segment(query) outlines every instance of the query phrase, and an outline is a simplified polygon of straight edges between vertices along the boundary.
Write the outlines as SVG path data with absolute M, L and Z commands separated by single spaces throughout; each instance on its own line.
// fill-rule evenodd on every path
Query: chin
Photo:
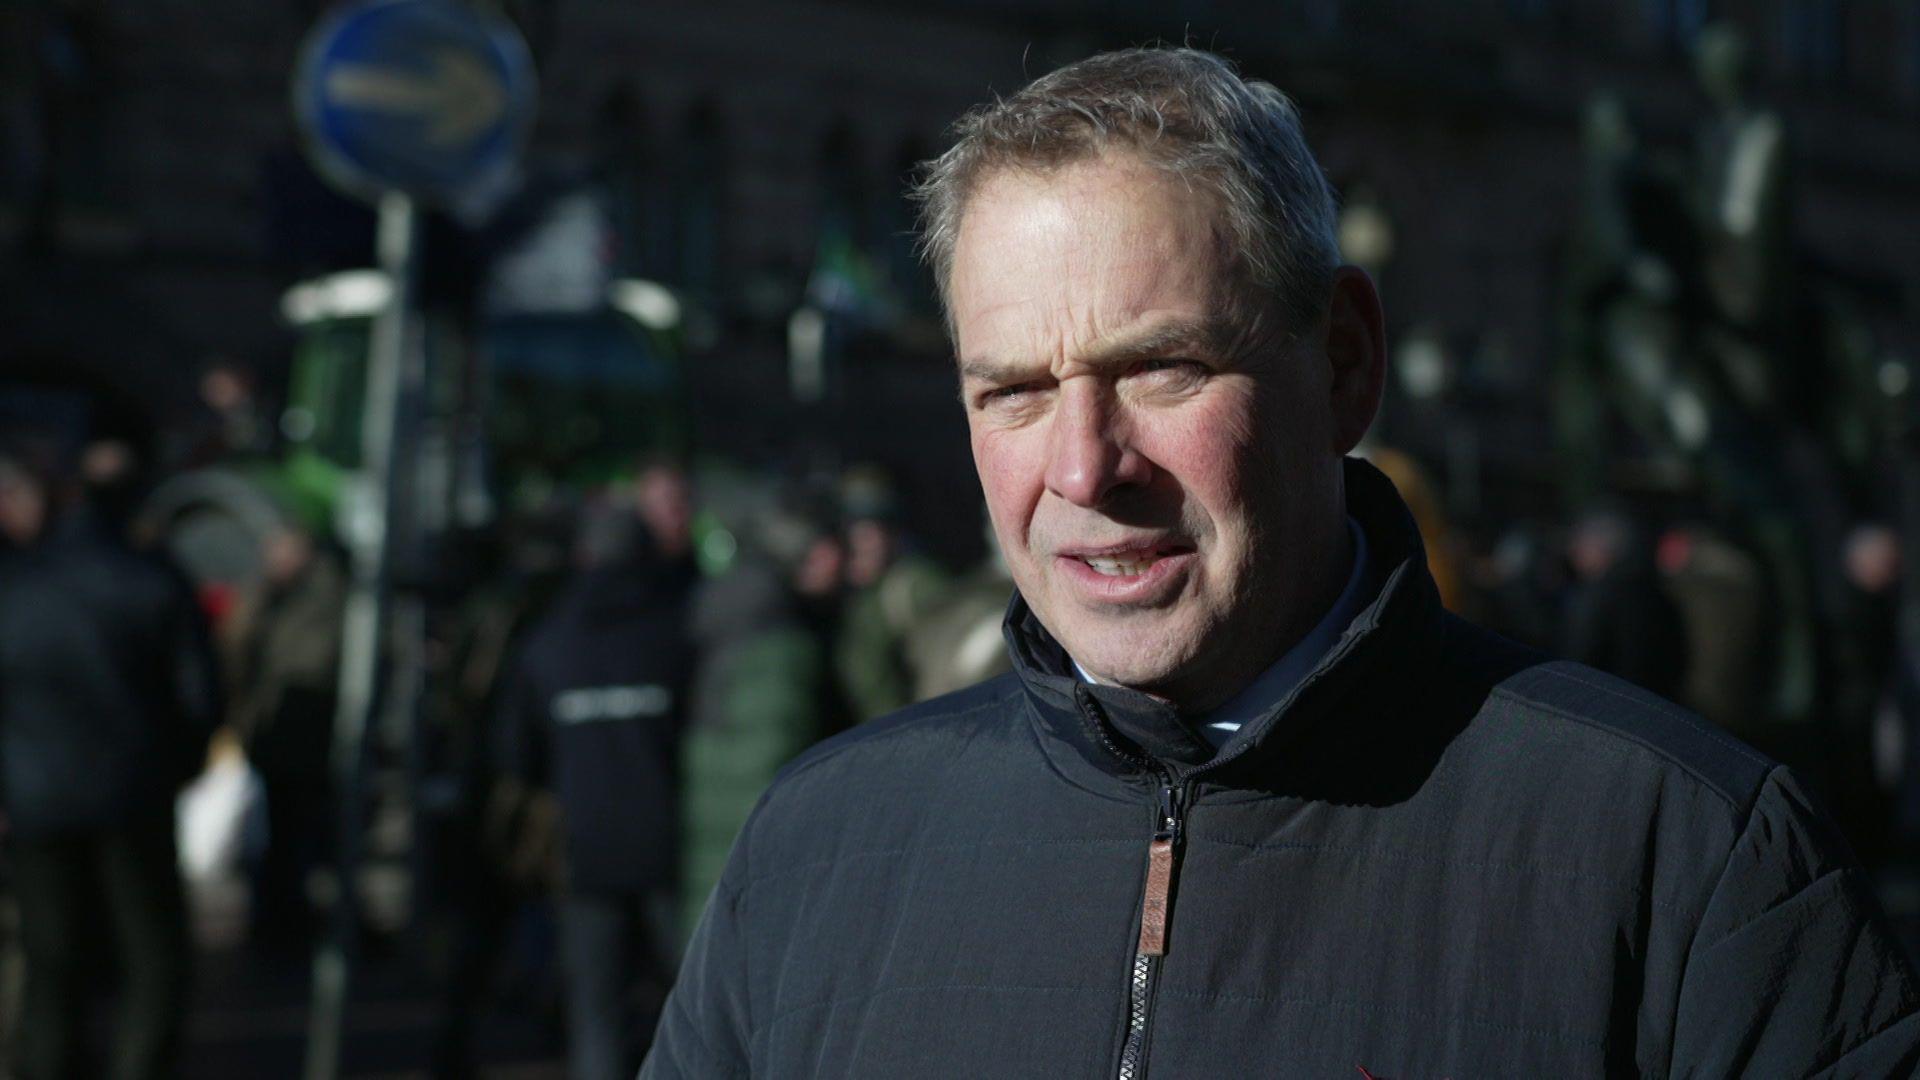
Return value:
M 1177 675 L 1191 666 L 1192 658 L 1180 655 L 1182 651 L 1172 647 L 1169 637 L 1163 634 L 1134 635 L 1109 631 L 1102 633 L 1099 628 L 1084 628 L 1082 633 L 1074 636 L 1079 640 L 1098 643 L 1077 651 L 1067 638 L 1061 639 L 1069 654 L 1091 674 L 1103 681 L 1151 693 L 1176 679 Z

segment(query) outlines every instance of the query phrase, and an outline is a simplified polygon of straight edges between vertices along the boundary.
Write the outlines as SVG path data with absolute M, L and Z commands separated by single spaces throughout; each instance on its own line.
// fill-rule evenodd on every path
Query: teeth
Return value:
M 1107 576 L 1136 576 L 1146 572 L 1155 560 L 1151 557 L 1102 557 L 1084 556 L 1083 561 L 1098 572 Z

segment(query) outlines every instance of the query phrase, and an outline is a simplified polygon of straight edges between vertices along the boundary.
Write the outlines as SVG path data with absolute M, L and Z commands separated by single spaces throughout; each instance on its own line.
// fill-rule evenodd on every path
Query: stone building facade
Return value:
M 1327 170 L 1346 195 L 1378 206 L 1391 226 L 1391 252 L 1379 271 L 1394 332 L 1424 334 L 1471 358 L 1481 439 L 1524 459 L 1547 446 L 1540 399 L 1555 341 L 1555 287 L 1576 206 L 1581 109 L 1596 90 L 1618 91 L 1652 148 L 1683 154 L 1708 107 L 1689 74 L 1688 48 L 1710 17 L 1734 20 L 1754 40 L 1760 100 L 1782 111 L 1794 150 L 1799 238 L 1810 256 L 1864 294 L 1876 336 L 1888 354 L 1920 351 L 1920 0 L 1289 0 L 918 0 L 720 0 L 707 4 L 643 4 L 627 0 L 508 0 L 536 55 L 543 99 L 529 159 L 538 169 L 590 169 L 624 153 L 642 177 L 645 267 L 729 313 L 715 359 L 694 373 L 724 432 L 781 394 L 784 311 L 798 300 L 826 220 L 837 219 L 906 293 L 924 288 L 911 269 L 899 183 L 906 164 L 941 147 L 943 127 L 966 106 L 1094 49 L 1152 40 L 1185 40 L 1219 50 L 1295 95 Z M 212 354 L 236 356 L 270 373 L 287 355 L 289 336 L 276 311 L 281 290 L 311 268 L 350 263 L 367 250 L 371 219 L 319 190 L 299 164 L 287 85 L 302 35 L 324 7 L 313 0 L 36 0 L 0 11 L 0 354 L 79 356 L 147 400 L 166 403 L 189 395 L 193 371 Z M 960 430 L 936 346 L 925 344 L 898 369 L 870 374 L 870 393 L 908 402 L 900 430 L 868 450 L 909 457 L 915 440 Z M 1421 419 L 1397 405 L 1387 419 L 1422 441 Z

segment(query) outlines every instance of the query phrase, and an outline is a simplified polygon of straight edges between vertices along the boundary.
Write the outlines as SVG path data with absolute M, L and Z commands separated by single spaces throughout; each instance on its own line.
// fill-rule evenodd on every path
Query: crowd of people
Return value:
M 980 583 L 956 579 L 913 547 L 902 528 L 891 484 L 875 467 L 855 467 L 832 485 L 774 487 L 723 517 L 703 510 L 688 472 L 678 462 L 654 460 L 584 499 L 572 522 L 569 566 L 506 649 L 490 706 L 492 794 L 483 844 L 512 882 L 556 896 L 570 1057 L 580 1076 L 622 1075 L 634 1067 L 674 973 L 679 948 L 701 914 L 741 826 L 780 767 L 814 742 L 920 699 L 939 686 L 968 684 L 1004 668 L 998 625 L 1009 586 L 1001 576 L 990 608 L 979 603 Z M 954 633 L 990 637 L 996 648 L 952 648 Z M 700 567 L 700 547 L 728 553 Z
M 993 527 L 977 566 L 945 566 L 920 550 L 916 521 L 884 468 L 743 469 L 678 452 L 556 464 L 539 492 L 486 490 L 487 514 L 396 539 L 378 715 L 358 716 L 347 684 L 355 509 L 338 461 L 291 483 L 285 432 L 245 364 L 208 363 L 196 412 L 138 440 L 72 410 L 0 411 L 0 1056 L 26 1078 L 170 1076 L 182 1064 L 196 948 L 239 948 L 299 980 L 328 935 L 392 936 L 438 983 L 437 1076 L 474 1076 L 489 1015 L 523 1004 L 578 1078 L 632 1076 L 660 1025 L 659 1075 L 922 1062 L 966 1053 L 1026 1069 L 1095 1056 L 1113 1003 L 1128 983 L 1120 1074 L 1143 1072 L 1160 978 L 1165 1052 L 1224 1076 L 1248 1061 L 1391 1045 L 1438 1076 L 1490 1061 L 1540 1071 L 1737 1072 L 1729 1062 L 1910 1052 L 1912 981 L 1824 827 L 1830 813 L 1869 870 L 1920 866 L 1920 686 L 1901 607 L 1913 605 L 1901 531 L 1838 507 L 1871 505 L 1895 449 L 1844 455 L 1857 498 L 1839 499 L 1789 374 L 1844 366 L 1789 341 L 1834 313 L 1795 311 L 1780 130 L 1747 96 L 1739 41 L 1709 34 L 1701 68 L 1716 109 L 1684 180 L 1642 158 L 1623 107 L 1604 96 L 1589 109 L 1587 218 L 1576 232 L 1554 422 L 1566 476 L 1502 477 L 1528 500 L 1456 500 L 1408 455 L 1367 440 L 1385 375 L 1385 320 L 1371 280 L 1338 258 L 1334 200 L 1284 95 L 1193 49 L 1129 50 L 1076 63 L 963 119 L 954 151 L 927 165 L 924 224 Z M 1267 364 L 1269 310 L 1324 328 L 1323 364 Z M 217 474 L 242 493 L 207 516 L 154 509 L 166 481 Z M 1131 325 L 1139 310 L 1203 313 L 1092 348 L 1068 327 Z M 1014 679 L 923 711 L 909 738 L 869 721 L 1012 671 Z M 775 1038 L 735 1006 L 748 997 L 821 1021 Z M 358 874 L 385 857 L 409 876 L 397 918 Z M 1633 453 L 1658 460 L 1662 481 L 1598 499 Z M 1513 643 L 1626 680 L 1738 736 L 1759 758 L 1648 696 Z M 797 782 L 785 765 L 843 732 L 845 752 Z M 1205 796 L 1212 834 L 1182 854 L 1192 802 Z M 1279 984 L 1280 960 L 1329 978 L 1311 993 Z M 1836 395 L 1832 413 L 1864 428 L 1876 408 Z M 749 867 L 737 839 L 758 829 L 772 866 Z M 1167 943 L 1183 857 L 1189 909 Z M 526 422 L 591 442 L 600 425 Z M 1692 206 L 1749 208 L 1676 227 Z M 1298 712 L 1342 722 L 1295 732 Z
M 553 505 L 484 539 L 500 558 L 436 608 L 434 670 L 418 707 L 435 725 L 419 749 L 456 780 L 450 805 L 414 808 L 433 844 L 411 922 L 449 939 L 446 1014 L 436 1058 L 447 1076 L 471 1068 L 471 1033 L 504 969 L 531 963 L 563 986 L 567 1052 L 578 1076 L 630 1075 L 650 1024 L 629 1007 L 656 1008 L 739 825 L 781 764 L 818 739 L 1003 665 L 997 627 L 1008 584 L 990 568 L 958 580 L 910 545 L 889 478 L 871 466 L 813 485 L 733 479 L 729 498 L 702 499 L 684 458 L 642 459 L 616 481 L 559 494 Z M 0 446 L 0 759 L 5 765 L 6 878 L 20 913 L 25 992 L 14 1016 L 0 1006 L 23 1076 L 84 1076 L 101 1063 L 86 1044 L 104 972 L 122 973 L 114 1075 L 163 1075 L 179 1058 L 192 934 L 246 946 L 282 969 L 302 965 L 328 928 L 342 796 L 333 762 L 349 560 L 329 528 L 291 507 L 254 535 L 241 580 L 190 580 L 165 522 L 142 512 L 143 496 L 161 486 L 133 448 L 115 439 L 74 443 L 27 433 Z M 226 790 L 213 829 L 228 842 L 202 857 L 204 813 L 179 800 L 189 781 L 239 769 L 246 783 Z M 218 905 L 182 880 L 234 876 L 243 884 L 239 936 L 216 916 L 194 919 L 191 900 Z M 532 907 L 559 930 L 552 955 L 516 958 L 512 925 Z M 218 424 L 176 468 L 220 467 L 249 454 Z M 113 932 L 102 938 L 80 919 L 97 910 Z M 88 464 L 112 458 L 111 477 Z
M 811 485 L 725 473 L 708 491 L 686 459 L 649 456 L 611 482 L 569 493 L 536 523 L 501 527 L 499 569 L 446 604 L 427 707 L 460 795 L 437 812 L 442 839 L 414 896 L 438 909 L 415 914 L 453 943 L 439 954 L 447 991 L 436 1064 L 444 1076 L 471 1070 L 474 1024 L 495 1004 L 503 968 L 544 969 L 575 1076 L 630 1075 L 736 835 L 781 765 L 824 736 L 1007 670 L 1002 621 L 1012 582 L 997 554 L 959 574 L 918 552 L 885 471 L 864 465 Z M 6 863 L 26 981 L 6 1028 L 23 1076 L 86 1076 L 99 942 L 111 942 L 121 980 L 114 1075 L 161 1075 L 178 1056 L 189 990 L 190 912 L 176 845 L 176 795 L 205 765 L 243 761 L 258 786 L 262 836 L 234 850 L 246 885 L 247 941 L 263 955 L 303 963 L 323 929 L 341 799 L 331 766 L 348 573 L 329 533 L 290 513 L 257 537 L 256 574 L 240 588 L 189 580 L 168 555 L 167 538 L 141 519 L 127 447 L 9 440 L 0 462 L 0 765 L 5 778 Z M 1835 661 L 1845 677 L 1830 709 L 1805 728 L 1754 723 L 1754 689 L 1769 639 L 1764 596 L 1738 546 L 1702 527 L 1665 527 L 1620 501 L 1569 519 L 1464 531 L 1447 523 L 1435 488 L 1403 454 L 1370 448 L 1413 506 L 1445 602 L 1520 641 L 1589 663 L 1686 704 L 1799 767 L 1839 812 L 1856 848 L 1873 864 L 1899 854 L 1896 800 L 1907 774 L 1893 640 L 1900 546 L 1887 526 L 1858 529 L 1841 568 L 1859 615 Z M 521 956 L 511 927 L 532 911 L 558 931 L 549 955 Z
M 1692 710 L 1802 774 L 1837 817 L 1857 855 L 1871 867 L 1911 858 L 1915 838 L 1912 675 L 1899 647 L 1902 552 L 1898 532 L 1885 522 L 1869 520 L 1852 524 L 1828 566 L 1811 567 L 1809 575 L 1826 583 L 1817 640 L 1817 701 L 1809 708 L 1788 708 L 1777 702 L 1787 624 L 1764 566 L 1737 535 L 1701 515 L 1663 516 L 1610 499 L 1559 519 L 1503 523 L 1479 546 L 1453 548 L 1458 576 L 1453 606 L 1508 636 L 1632 681 Z
M 85 1047 L 99 961 L 94 944 L 110 940 L 122 975 L 111 1076 L 165 1076 L 176 1060 L 185 1012 L 190 950 L 185 900 L 176 857 L 174 803 L 176 791 L 198 771 L 223 708 L 212 643 L 190 584 L 168 561 L 132 548 L 100 502 L 85 500 L 64 463 L 41 447 L 19 447 L 0 459 L 0 526 L 6 546 L 0 560 L 0 749 L 7 865 L 25 965 L 25 991 L 8 1027 L 17 1037 L 15 1059 L 20 1075 L 39 1077 L 100 1075 L 106 1061 L 89 1066 Z

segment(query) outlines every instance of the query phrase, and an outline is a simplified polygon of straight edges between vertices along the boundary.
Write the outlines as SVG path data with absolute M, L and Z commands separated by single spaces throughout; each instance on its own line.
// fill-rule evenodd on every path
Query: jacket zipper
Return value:
M 1144 1080 L 1147 1036 L 1159 969 L 1167 947 L 1167 934 L 1186 809 L 1184 794 L 1199 773 L 1215 769 L 1246 752 L 1246 746 L 1230 757 L 1214 759 L 1187 773 L 1183 782 L 1177 785 L 1173 772 L 1153 759 L 1125 751 L 1111 738 L 1098 705 L 1082 691 L 1077 697 L 1083 713 L 1091 722 L 1091 731 L 1110 754 L 1137 769 L 1155 772 L 1161 780 L 1157 829 L 1149 845 L 1147 880 L 1143 894 L 1140 935 L 1135 953 L 1129 987 L 1128 1023 L 1117 1074 L 1120 1080 Z M 1275 711 L 1285 712 L 1301 694 L 1358 648 L 1367 633 L 1344 635 L 1320 666 L 1287 693 Z
M 1147 877 L 1143 894 L 1139 934 L 1130 983 L 1127 1032 L 1122 1047 L 1118 1071 L 1118 1080 L 1141 1080 L 1145 1075 L 1147 1037 L 1160 963 L 1166 951 L 1170 904 L 1183 828 L 1184 800 L 1171 774 L 1163 771 L 1156 830 L 1148 847 Z
M 1166 951 L 1173 888 L 1183 830 L 1186 798 L 1172 771 L 1155 760 L 1123 750 L 1110 736 L 1098 704 L 1089 696 L 1081 696 L 1080 704 L 1091 723 L 1091 730 L 1109 753 L 1138 769 L 1156 774 L 1160 780 L 1156 827 L 1149 844 L 1147 879 L 1143 892 L 1140 927 L 1129 984 L 1127 1031 L 1122 1046 L 1117 1075 L 1120 1080 L 1144 1080 L 1147 1036 L 1160 962 Z

